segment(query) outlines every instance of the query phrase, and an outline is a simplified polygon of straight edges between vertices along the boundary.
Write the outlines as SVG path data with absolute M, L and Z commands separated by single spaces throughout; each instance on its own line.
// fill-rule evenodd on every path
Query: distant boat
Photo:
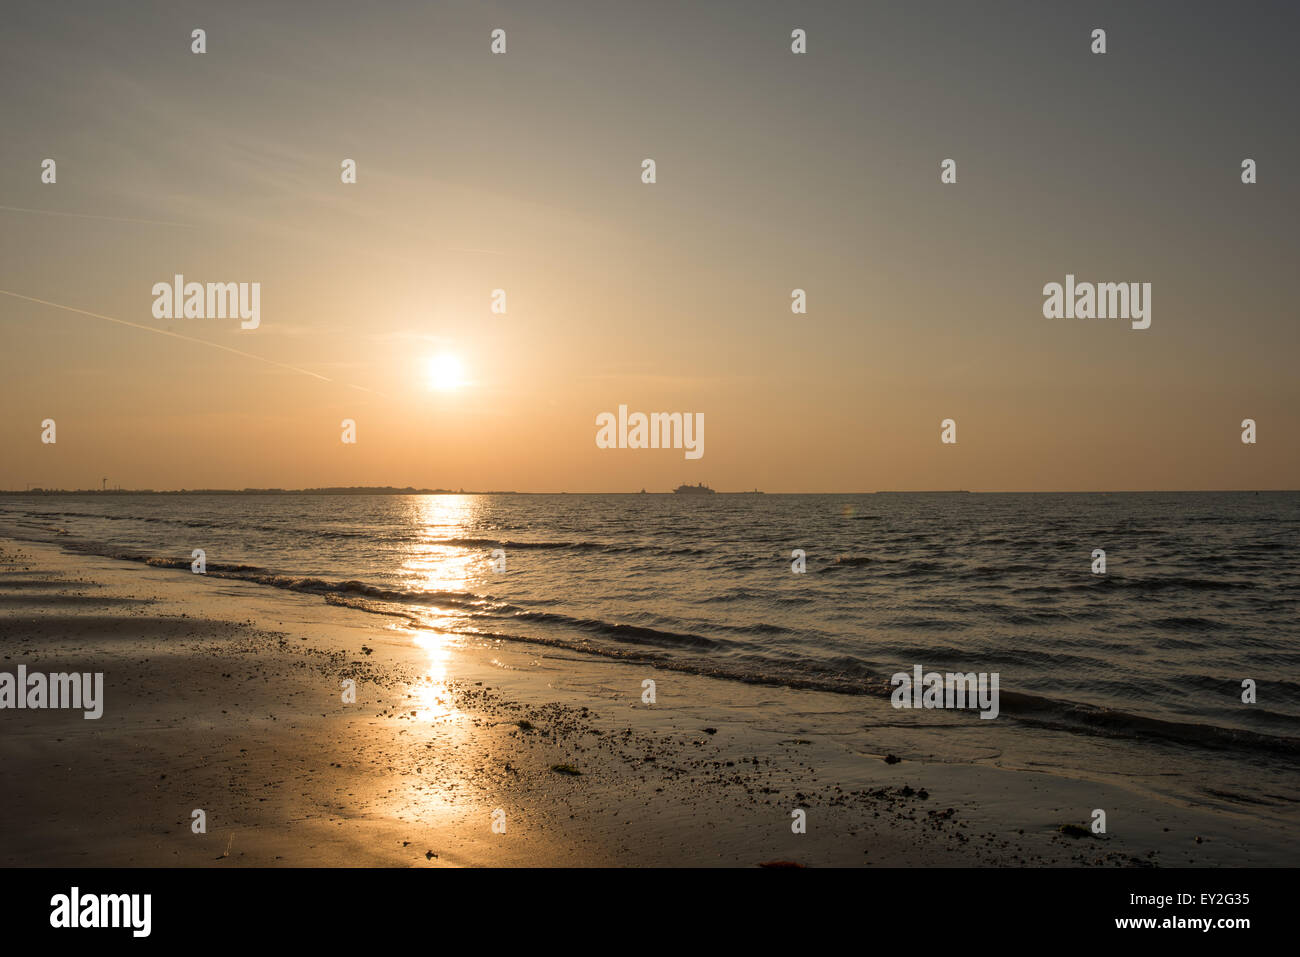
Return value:
M 715 490 L 701 483 L 693 486 L 683 484 L 674 490 L 674 494 L 715 494 Z

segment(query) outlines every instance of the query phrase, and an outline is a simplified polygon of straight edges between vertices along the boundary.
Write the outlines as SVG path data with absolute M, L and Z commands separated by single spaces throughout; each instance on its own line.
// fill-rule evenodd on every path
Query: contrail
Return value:
M 68 311 L 153 333 L 203 345 L 315 378 L 322 381 L 334 383 L 336 381 L 318 373 L 230 347 L 222 344 L 185 335 L 61 304 L 0 289 L 1 294 L 43 305 Z M 383 393 L 347 383 L 338 383 L 363 391 L 386 397 Z
M 104 220 L 170 226 L 185 228 L 197 228 L 194 224 L 180 223 L 176 222 L 100 215 L 15 207 L 0 204 L 0 210 L 12 211 L 50 215 Z

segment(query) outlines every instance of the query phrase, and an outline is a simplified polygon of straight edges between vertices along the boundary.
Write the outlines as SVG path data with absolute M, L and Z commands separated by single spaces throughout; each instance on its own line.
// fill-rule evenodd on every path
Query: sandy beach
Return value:
M 0 811 L 4 865 L 366 866 L 707 865 L 744 866 L 788 862 L 806 866 L 1029 865 L 1155 866 L 1281 864 L 1294 859 L 1296 841 L 1283 822 L 1243 824 L 1232 812 L 1175 801 L 1112 781 L 1019 765 L 1013 750 L 991 751 L 968 714 L 903 721 L 885 702 L 853 696 L 722 681 L 562 650 L 416 630 L 400 620 L 258 585 L 64 552 L 45 543 L 0 543 L 0 670 L 103 672 L 104 714 L 94 721 L 76 711 L 4 710 L 0 749 L 8 786 Z M 1109 834 L 1072 837 L 1061 826 L 1086 826 L 1093 806 L 1111 808 Z M 806 811 L 806 834 L 791 832 L 794 809 Z M 355 681 L 356 703 L 343 703 L 342 682 Z M 641 702 L 645 680 L 655 681 L 656 703 Z M 196 808 L 206 815 L 206 834 L 191 830 Z M 843 733 L 845 712 L 858 712 L 854 734 Z

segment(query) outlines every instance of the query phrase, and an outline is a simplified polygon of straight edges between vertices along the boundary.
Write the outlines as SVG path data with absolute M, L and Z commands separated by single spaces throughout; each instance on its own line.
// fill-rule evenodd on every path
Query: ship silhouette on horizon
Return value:
M 694 486 L 683 484 L 678 487 L 674 490 L 674 494 L 715 494 L 715 490 L 700 482 L 699 484 Z

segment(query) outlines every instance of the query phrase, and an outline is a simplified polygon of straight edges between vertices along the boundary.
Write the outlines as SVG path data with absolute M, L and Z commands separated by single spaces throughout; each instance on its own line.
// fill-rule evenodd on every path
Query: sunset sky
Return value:
M 201 487 L 383 485 L 548 491 L 663 491 L 684 481 L 772 491 L 1300 488 L 1300 331 L 1297 301 L 1296 67 L 1294 5 L 956 3 L 460 2 L 442 3 L 189 4 L 5 3 L 0 49 L 4 136 L 0 136 L 0 290 L 222 345 L 246 355 L 0 294 L 0 487 Z M 1070 273 L 1082 281 L 1152 283 L 1152 327 L 1136 332 L 1124 321 L 1044 319 L 1042 287 Z M 261 283 L 261 327 L 242 331 L 237 319 L 154 319 L 152 286 L 179 273 L 194 281 Z M 595 417 L 618 409 L 704 413 L 705 453 L 597 449 Z M 430 389 L 430 362 L 456 358 L 465 382 L 446 390 Z M 939 443 L 941 419 L 957 420 L 958 444 Z M 791 289 L 807 290 L 808 315 L 790 313 Z M 1258 421 L 1258 445 L 1240 442 L 1242 418 Z M 1107 29 L 1107 54 L 1089 52 L 1093 28 Z M 808 53 L 789 52 L 794 27 L 808 31 Z M 1239 181 L 1245 157 L 1258 161 L 1258 184 Z M 957 160 L 958 183 L 940 184 L 943 159 Z M 342 419 L 357 421 L 358 444 L 340 442 Z M 358 183 L 339 182 L 344 158 L 357 160 Z M 44 418 L 57 420 L 57 445 L 40 443 Z M 192 29 L 206 29 L 207 53 L 191 54 Z M 658 183 L 641 183 L 642 159 L 656 160 Z M 494 28 L 507 31 L 507 53 L 489 52 Z M 40 182 L 44 158 L 57 160 L 57 183 Z M 495 288 L 507 291 L 507 314 L 490 312 Z

